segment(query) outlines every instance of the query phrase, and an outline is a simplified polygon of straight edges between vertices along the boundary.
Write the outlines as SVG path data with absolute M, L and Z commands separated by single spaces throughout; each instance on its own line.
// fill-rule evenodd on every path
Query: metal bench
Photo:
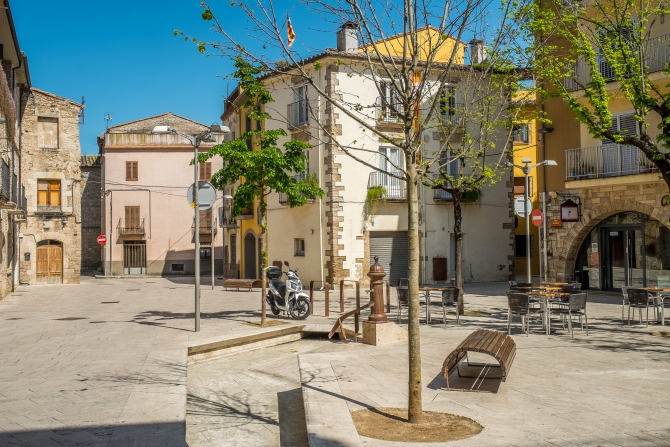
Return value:
M 226 291 L 230 288 L 235 288 L 239 291 L 241 287 L 249 290 L 247 291 L 252 291 L 254 287 L 262 287 L 262 283 L 261 280 L 255 279 L 225 279 L 223 285 Z
M 469 376 L 461 376 L 459 365 L 464 358 L 470 367 L 470 363 L 467 354 L 469 351 L 487 354 L 495 358 L 499 365 L 501 372 L 500 378 L 503 383 L 505 381 L 515 357 L 516 349 L 514 340 L 508 335 L 502 332 L 484 329 L 480 329 L 472 333 L 468 336 L 448 355 L 443 364 L 442 373 L 445 378 L 447 390 L 450 388 L 449 377 L 455 370 L 458 372 L 459 377 L 471 377 Z M 480 375 L 472 378 L 487 378 Z

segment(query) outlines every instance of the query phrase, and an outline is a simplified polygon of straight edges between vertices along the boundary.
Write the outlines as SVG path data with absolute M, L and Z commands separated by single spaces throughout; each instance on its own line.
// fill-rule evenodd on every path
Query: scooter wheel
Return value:
M 273 314 L 273 315 L 278 316 L 280 313 L 281 312 L 280 309 L 275 306 L 271 306 L 271 310 Z
M 309 301 L 305 297 L 301 297 L 294 301 L 293 305 L 289 306 L 289 312 L 292 318 L 299 320 L 305 319 L 309 315 L 311 306 Z

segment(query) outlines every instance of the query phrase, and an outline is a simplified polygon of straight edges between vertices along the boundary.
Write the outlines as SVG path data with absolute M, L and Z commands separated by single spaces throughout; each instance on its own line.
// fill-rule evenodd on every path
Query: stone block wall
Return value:
M 97 242 L 97 237 L 102 234 L 101 223 L 101 196 L 102 192 L 101 181 L 101 171 L 100 156 L 82 156 L 81 159 L 81 226 L 82 230 L 81 237 L 81 263 L 82 269 L 96 270 L 101 267 L 102 251 L 102 247 Z

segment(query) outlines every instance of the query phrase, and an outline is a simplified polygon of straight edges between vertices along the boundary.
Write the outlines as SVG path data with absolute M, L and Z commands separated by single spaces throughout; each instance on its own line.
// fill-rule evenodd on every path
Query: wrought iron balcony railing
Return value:
M 453 197 L 452 194 L 444 190 L 440 189 L 435 189 L 434 191 L 434 195 L 433 200 L 436 201 L 453 201 Z
M 145 231 L 144 218 L 130 220 L 121 218 L 118 223 L 117 230 L 119 235 L 144 235 Z
M 605 177 L 613 177 L 631 175 L 657 171 L 657 168 L 637 147 L 614 143 L 609 143 L 601 146 L 587 147 L 568 150 L 565 152 L 566 160 L 566 181 Z
M 394 200 L 402 200 L 406 199 L 406 181 L 397 178 L 385 173 L 376 171 L 369 174 L 368 189 L 381 186 L 385 189 L 384 198 Z M 401 175 L 401 173 L 397 171 L 396 175 Z
M 306 172 L 302 172 L 304 173 L 297 173 L 292 175 L 292 177 L 298 181 L 301 181 L 306 180 L 310 173 Z M 279 203 L 284 205 L 288 204 L 288 195 L 285 193 L 280 192 L 279 194 L 278 192 L 279 199 Z M 312 196 L 307 198 L 307 203 L 313 203 L 316 197 Z
M 377 98 L 375 109 L 375 117 L 378 122 L 389 123 L 397 123 L 399 124 L 403 122 L 404 109 L 403 105 L 398 101 L 388 101 L 381 98 Z

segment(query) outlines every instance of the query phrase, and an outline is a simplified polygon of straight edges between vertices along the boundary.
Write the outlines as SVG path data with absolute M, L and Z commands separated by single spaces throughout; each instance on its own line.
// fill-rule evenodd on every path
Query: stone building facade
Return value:
M 97 237 L 102 234 L 101 221 L 101 195 L 102 191 L 101 184 L 102 179 L 101 174 L 101 159 L 99 155 L 86 155 L 81 157 L 81 218 L 81 268 L 95 271 L 101 268 L 102 252 L 102 247 L 97 242 Z
M 22 162 L 21 171 L 26 220 L 19 228 L 21 239 L 19 264 L 20 282 L 24 284 L 58 283 L 73 284 L 79 283 L 81 260 L 81 202 L 82 186 L 80 165 L 79 114 L 83 106 L 75 102 L 31 87 L 24 91 L 21 100 L 21 107 L 24 112 L 22 120 Z

